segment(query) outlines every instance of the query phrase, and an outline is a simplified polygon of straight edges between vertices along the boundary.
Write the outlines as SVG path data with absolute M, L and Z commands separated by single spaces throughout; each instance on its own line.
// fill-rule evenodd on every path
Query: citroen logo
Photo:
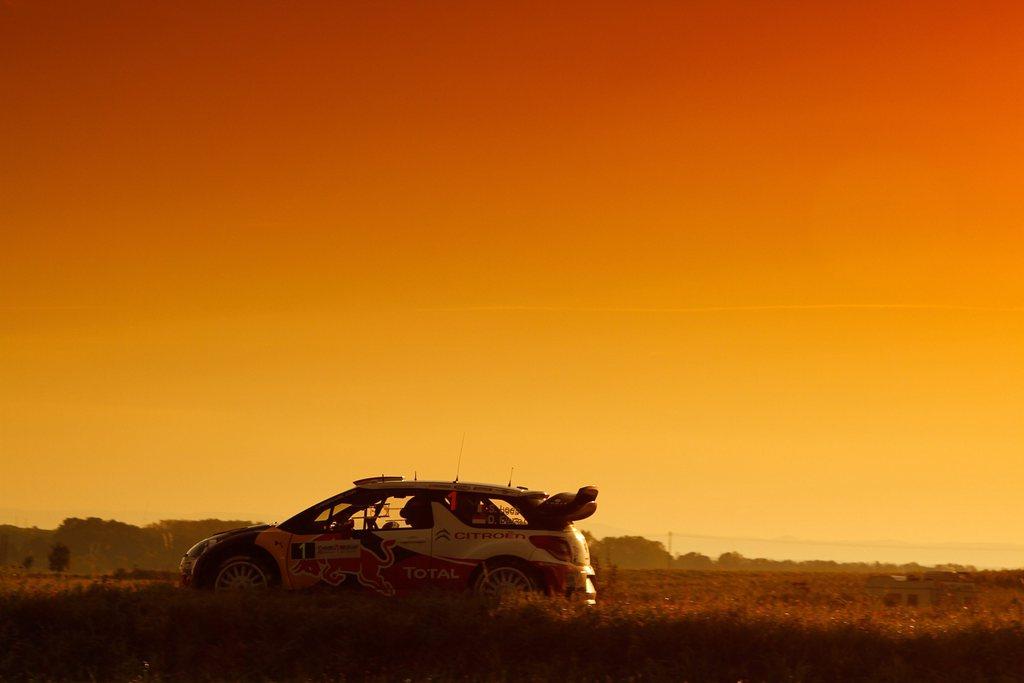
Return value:
M 439 540 L 443 540 L 450 541 L 451 537 L 447 529 L 443 528 L 436 532 L 434 539 L 435 541 Z

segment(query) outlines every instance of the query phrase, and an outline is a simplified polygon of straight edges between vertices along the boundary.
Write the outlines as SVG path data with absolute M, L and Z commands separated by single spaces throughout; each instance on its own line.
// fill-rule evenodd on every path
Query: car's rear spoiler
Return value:
M 594 514 L 597 508 L 596 499 L 598 495 L 598 489 L 594 486 L 583 486 L 575 493 L 560 493 L 549 497 L 527 513 L 531 520 L 546 524 L 552 523 L 565 524 L 587 518 Z

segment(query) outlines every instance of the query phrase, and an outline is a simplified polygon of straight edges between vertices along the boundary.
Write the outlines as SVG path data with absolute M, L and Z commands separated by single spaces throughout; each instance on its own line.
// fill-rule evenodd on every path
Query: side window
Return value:
M 498 524 L 504 526 L 525 526 L 529 523 L 519 509 L 509 501 L 502 499 L 497 499 L 493 498 L 489 500 L 494 509 L 498 520 Z
M 390 513 L 389 509 L 386 505 L 384 500 L 378 500 L 371 504 L 350 510 L 345 517 L 347 521 L 351 522 L 354 531 L 375 530 L 379 519 L 381 524 L 385 523 Z
M 351 509 L 350 503 L 337 503 L 336 505 L 324 507 L 312 521 L 313 529 L 310 529 L 311 532 L 315 530 L 319 532 L 326 531 L 342 523 L 346 517 L 345 512 Z
M 354 531 L 387 531 L 432 528 L 432 516 L 429 498 L 419 495 L 408 496 L 394 495 L 382 498 L 366 506 L 346 511 L 344 519 L 351 522 Z

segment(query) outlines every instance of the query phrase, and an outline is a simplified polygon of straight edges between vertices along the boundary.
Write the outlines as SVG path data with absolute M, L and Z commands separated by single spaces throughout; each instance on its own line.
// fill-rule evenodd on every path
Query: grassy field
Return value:
M 0 680 L 550 680 L 688 680 L 695 681 L 828 680 L 1024 680 L 1023 590 L 1016 574 L 980 573 L 978 598 L 973 605 L 914 608 L 886 608 L 864 594 L 864 575 L 654 571 L 606 572 L 596 609 L 541 598 L 494 605 L 463 597 L 423 596 L 391 600 L 358 595 L 306 594 L 218 595 L 182 590 L 159 580 L 106 581 L 12 577 L 0 581 Z

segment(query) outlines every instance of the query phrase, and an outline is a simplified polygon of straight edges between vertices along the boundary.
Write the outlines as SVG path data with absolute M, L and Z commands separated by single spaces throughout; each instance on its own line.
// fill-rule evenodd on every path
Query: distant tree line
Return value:
M 106 574 L 121 570 L 143 570 L 172 571 L 176 569 L 183 553 L 196 542 L 217 532 L 250 525 L 254 522 L 239 520 L 166 520 L 140 527 L 121 522 L 93 518 L 67 518 L 55 529 L 23 528 L 10 525 L 0 525 L 0 567 L 18 567 L 25 571 L 48 569 L 58 572 L 68 571 L 79 574 Z
M 68 571 L 79 574 L 107 574 L 132 570 L 175 571 L 185 550 L 198 541 L 220 531 L 252 525 L 248 520 L 166 520 L 140 527 L 122 522 L 92 518 L 67 518 L 54 530 L 0 525 L 0 567 L 19 567 L 25 571 L 47 569 L 57 572 Z M 715 558 L 696 552 L 671 555 L 660 542 L 637 536 L 606 537 L 599 540 L 585 532 L 593 562 L 598 568 L 711 570 L 800 571 L 917 572 L 932 568 L 913 563 L 903 564 L 856 562 L 771 560 L 763 558 L 747 558 L 737 552 L 726 552 Z M 938 568 L 960 571 L 975 571 L 973 566 L 949 564 Z
M 937 567 L 924 566 L 917 563 L 839 562 L 828 560 L 774 560 L 763 558 L 748 558 L 735 551 L 723 553 L 716 558 L 696 552 L 671 555 L 661 542 L 638 536 L 606 537 L 598 540 L 585 532 L 590 549 L 592 563 L 599 567 L 616 567 L 627 569 L 739 570 L 756 571 L 818 571 L 829 572 L 844 571 L 878 573 L 911 573 L 934 569 L 975 572 L 975 567 L 968 565 L 944 564 Z

